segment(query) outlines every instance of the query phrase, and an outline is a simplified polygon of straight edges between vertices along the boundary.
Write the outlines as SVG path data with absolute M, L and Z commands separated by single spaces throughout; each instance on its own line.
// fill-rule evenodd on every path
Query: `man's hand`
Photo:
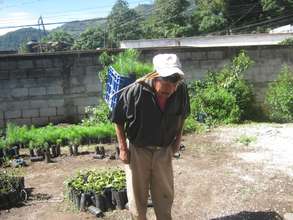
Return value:
M 126 149 L 120 149 L 120 152 L 119 157 L 121 161 L 125 164 L 129 164 L 130 162 L 130 156 L 129 151 L 126 147 Z

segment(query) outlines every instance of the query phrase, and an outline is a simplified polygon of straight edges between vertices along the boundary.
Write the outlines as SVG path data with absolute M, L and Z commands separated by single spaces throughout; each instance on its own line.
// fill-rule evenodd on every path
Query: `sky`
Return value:
M 15 30 L 19 28 L 5 28 L 7 27 L 11 27 L 23 25 L 27 25 L 38 24 L 38 20 L 41 15 L 44 23 L 66 22 L 76 20 L 81 20 L 104 17 L 108 15 L 116 1 L 117 0 L 0 0 L 0 36 L 8 32 Z M 130 8 L 132 8 L 140 4 L 148 4 L 153 3 L 153 0 L 127 0 Z M 46 30 L 49 30 L 61 25 L 45 25 Z

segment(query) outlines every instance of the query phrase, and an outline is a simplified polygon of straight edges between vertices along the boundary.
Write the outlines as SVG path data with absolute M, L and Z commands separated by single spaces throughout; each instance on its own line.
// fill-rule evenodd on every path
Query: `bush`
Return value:
M 268 116 L 272 121 L 281 122 L 292 122 L 293 120 L 293 71 L 288 68 L 288 66 L 284 66 L 281 71 L 278 75 L 278 77 L 276 81 L 271 83 L 268 88 L 265 99 L 265 103 L 268 109 Z
M 205 115 L 205 121 L 210 125 L 222 123 L 235 123 L 247 118 L 253 102 L 252 88 L 243 77 L 243 74 L 253 62 L 243 51 L 236 57 L 235 57 L 230 65 L 225 67 L 217 72 L 209 72 L 203 81 L 193 81 L 189 86 L 192 98 L 191 99 L 191 112 L 194 117 L 198 117 L 200 115 Z
M 31 127 L 31 128 L 24 126 L 21 127 L 10 124 L 8 127 L 5 142 L 10 146 L 23 145 L 32 149 L 37 148 L 45 149 L 47 147 L 51 145 L 55 145 L 60 144 L 64 145 L 75 142 L 82 143 L 97 143 L 102 141 L 105 139 L 109 140 L 113 137 L 115 137 L 115 130 L 113 125 L 109 123 L 100 123 L 91 126 L 71 125 L 66 127 L 62 127 L 50 125 L 44 127 L 38 128 Z M 27 138 L 19 138 L 17 135 L 18 131 L 21 135 Z
M 104 68 L 101 72 L 100 70 L 99 76 L 104 86 L 107 76 L 107 72 L 110 65 L 121 75 L 123 76 L 127 76 L 129 74 L 135 74 L 137 78 L 141 77 L 148 73 L 152 72 L 153 70 L 152 64 L 140 62 L 139 59 L 140 54 L 137 50 L 133 49 L 126 49 L 125 51 L 120 53 L 116 55 L 109 56 L 106 52 L 104 52 L 100 55 L 99 60 L 104 67 Z
M 108 123 L 110 122 L 108 116 L 109 118 L 110 111 L 108 106 L 105 101 L 103 101 L 101 100 L 99 105 L 94 107 L 90 106 L 85 108 L 85 117 L 82 121 L 82 125 L 87 126 L 91 126 L 95 125 L 99 123 Z
M 235 96 L 227 91 L 227 90 L 223 88 L 211 87 L 206 88 L 197 96 L 191 99 L 191 109 L 197 113 L 197 115 L 203 112 L 206 117 L 205 121 L 210 125 L 214 124 L 225 123 L 225 124 L 238 122 L 240 118 L 240 110 L 238 105 L 237 105 Z
M 279 43 L 279 45 L 293 45 L 293 38 L 288 38 L 284 40 Z
M 80 192 L 93 192 L 99 194 L 101 194 L 105 188 L 111 188 L 118 191 L 123 189 L 126 188 L 126 178 L 125 173 L 123 170 L 119 169 L 113 169 L 109 170 L 94 170 L 80 171 L 73 177 L 67 180 L 65 183 L 66 186 Z

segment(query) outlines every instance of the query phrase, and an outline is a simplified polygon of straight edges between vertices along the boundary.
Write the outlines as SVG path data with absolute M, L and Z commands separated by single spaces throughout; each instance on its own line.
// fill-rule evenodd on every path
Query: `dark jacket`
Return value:
M 149 81 L 137 83 L 125 89 L 121 94 L 117 104 L 111 115 L 112 122 L 120 125 L 124 124 L 127 137 L 131 143 L 138 147 L 153 146 L 168 147 L 173 141 L 179 131 L 180 123 L 190 114 L 190 106 L 188 93 L 186 84 L 182 82 L 178 85 L 177 90 L 168 98 L 164 112 L 162 112 L 157 102 L 154 90 L 152 86 L 152 80 L 147 80 Z

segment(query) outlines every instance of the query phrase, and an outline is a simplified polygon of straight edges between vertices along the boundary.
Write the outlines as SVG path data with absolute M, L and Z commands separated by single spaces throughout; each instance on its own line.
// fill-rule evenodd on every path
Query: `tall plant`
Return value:
M 269 118 L 273 121 L 282 122 L 293 122 L 293 71 L 289 67 L 285 65 L 279 73 L 276 81 L 271 83 L 269 86 L 266 94 L 265 103 L 268 109 L 268 114 Z
M 217 123 L 234 123 L 246 118 L 249 110 L 253 102 L 252 88 L 243 77 L 244 72 L 246 71 L 253 62 L 243 51 L 236 57 L 235 57 L 230 65 L 226 66 L 218 72 L 209 72 L 203 81 L 195 81 L 189 85 L 192 94 L 191 103 L 191 114 L 198 118 L 198 115 L 205 115 L 206 121 L 212 124 Z

